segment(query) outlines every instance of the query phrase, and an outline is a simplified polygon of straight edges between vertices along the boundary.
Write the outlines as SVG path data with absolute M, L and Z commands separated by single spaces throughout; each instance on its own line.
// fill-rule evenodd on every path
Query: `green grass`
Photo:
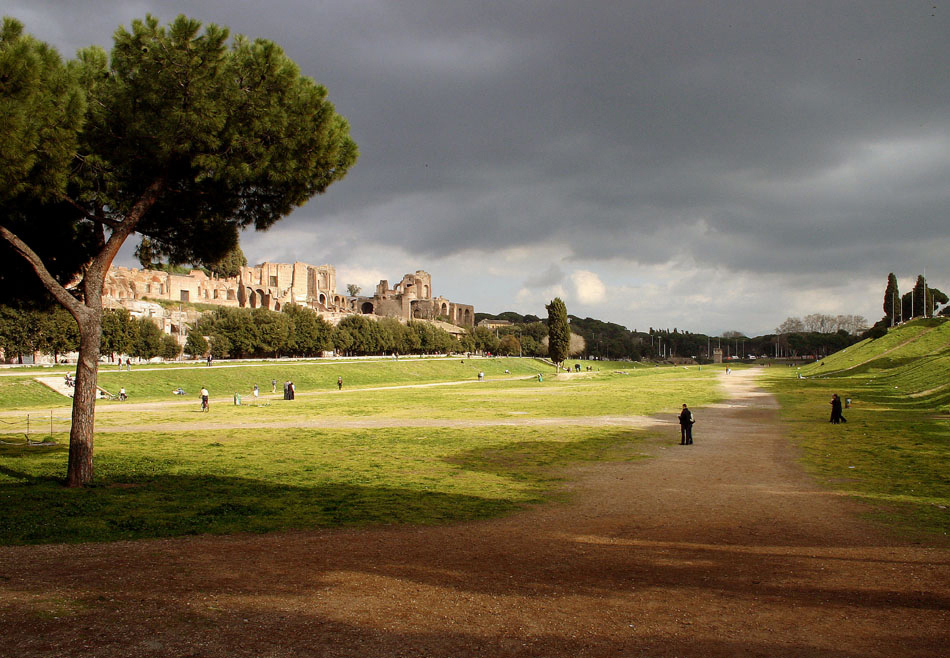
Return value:
M 950 390 L 950 323 L 930 320 L 910 323 L 875 341 L 858 344 L 859 354 L 844 352 L 825 359 L 825 365 L 816 364 L 802 370 L 811 377 L 802 381 L 779 369 L 771 371 L 767 384 L 780 399 L 783 418 L 807 468 L 828 486 L 846 493 L 868 504 L 869 515 L 908 532 L 922 531 L 950 535 Z M 831 393 L 852 399 L 852 408 L 843 410 L 848 423 L 836 426 L 828 423 Z
M 249 394 L 256 383 L 263 392 L 271 392 L 271 380 L 276 380 L 280 392 L 285 381 L 293 380 L 298 391 L 336 390 L 337 377 L 342 376 L 347 388 L 416 384 L 460 380 L 476 380 L 478 372 L 484 372 L 487 379 L 553 373 L 553 368 L 535 359 L 471 359 L 403 358 L 399 360 L 340 360 L 268 361 L 223 363 L 210 367 L 195 362 L 134 366 L 131 371 L 120 370 L 114 365 L 104 364 L 100 367 L 98 385 L 115 394 L 123 386 L 133 401 L 166 401 L 178 399 L 171 393 L 180 386 L 191 397 L 196 397 L 201 387 L 206 386 L 214 395 Z M 71 401 L 33 380 L 37 376 L 63 376 L 69 369 L 61 368 L 20 371 L 0 377 L 0 409 L 48 408 L 52 406 L 69 407 Z
M 233 432 L 145 433 L 101 435 L 97 440 L 96 485 L 82 490 L 67 490 L 59 483 L 66 448 L 0 445 L 4 465 L 0 469 L 0 536 L 5 544 L 96 541 L 202 533 L 263 532 L 279 529 L 400 523 L 429 524 L 469 520 L 499 515 L 550 498 L 558 481 L 557 468 L 581 460 L 629 458 L 634 431 L 615 428 L 536 428 L 430 429 L 382 428 L 362 431 L 295 429 L 274 432 L 266 430 Z
M 586 460 L 630 459 L 639 432 L 602 424 L 523 426 L 491 424 L 483 427 L 454 425 L 452 420 L 573 417 L 639 414 L 675 410 L 685 398 L 695 406 L 719 400 L 714 369 L 636 368 L 626 365 L 603 367 L 592 375 L 567 379 L 499 380 L 444 387 L 380 390 L 325 391 L 259 407 L 216 404 L 209 415 L 197 412 L 197 403 L 142 411 L 113 404 L 114 411 L 97 415 L 96 466 L 95 486 L 73 491 L 61 486 L 66 460 L 66 434 L 56 434 L 57 446 L 26 446 L 21 435 L 0 437 L 0 543 L 79 542 L 190 534 L 395 523 L 443 523 L 494 516 L 557 497 L 564 466 Z M 433 377 L 430 363 L 420 371 L 391 363 L 364 370 L 373 383 Z M 378 427 L 348 430 L 319 428 L 349 418 L 372 420 Z M 188 425 L 204 421 L 219 423 L 264 423 L 264 428 L 198 429 Z M 480 370 L 502 377 L 512 363 L 479 361 Z M 399 419 L 435 419 L 434 427 L 397 427 Z M 211 367 L 208 376 L 230 376 Z
M 342 394 L 333 386 L 331 390 L 308 391 L 298 386 L 299 396 L 294 402 L 264 397 L 265 406 L 253 406 L 246 394 L 240 407 L 233 407 L 230 396 L 215 401 L 210 415 L 214 420 L 247 423 L 322 421 L 332 425 L 336 421 L 357 418 L 506 420 L 512 418 L 571 417 L 652 414 L 678 407 L 685 400 L 698 407 L 721 399 L 714 382 L 716 370 L 708 369 L 703 371 L 663 368 L 630 371 L 626 374 L 609 371 L 563 380 L 548 377 L 541 384 L 534 379 L 510 381 L 489 381 L 442 387 L 377 390 L 346 389 Z M 199 414 L 197 400 L 190 397 L 184 406 L 134 412 L 134 420 L 121 411 L 97 414 L 97 427 L 101 430 L 126 426 L 131 422 L 152 428 L 203 419 Z M 109 406 L 122 408 L 120 402 Z
M 120 371 L 102 371 L 99 378 L 100 386 L 113 391 L 124 385 L 131 399 L 138 401 L 175 399 L 171 392 L 179 386 L 195 397 L 202 386 L 207 386 L 213 395 L 249 394 L 257 383 L 263 392 L 270 392 L 272 380 L 276 380 L 280 392 L 285 381 L 293 381 L 298 392 L 335 391 L 337 378 L 342 375 L 346 389 L 369 387 L 432 383 L 444 381 L 467 380 L 475 381 L 480 370 L 488 378 L 534 374 L 547 367 L 533 359 L 404 359 L 396 361 L 320 361 L 269 363 L 254 365 L 200 367 L 189 369 L 168 369 Z
M 22 408 L 46 408 L 67 406 L 71 404 L 71 400 L 54 391 L 48 387 L 36 381 L 30 376 L 0 377 L 0 409 L 4 410 Z M 46 376 L 51 376 L 48 372 Z
M 890 330 L 886 336 L 873 340 L 864 340 L 804 368 L 802 373 L 808 376 L 831 376 L 839 372 L 870 373 L 887 370 L 922 357 L 946 353 L 950 348 L 950 321 L 938 318 L 932 319 L 919 319 Z

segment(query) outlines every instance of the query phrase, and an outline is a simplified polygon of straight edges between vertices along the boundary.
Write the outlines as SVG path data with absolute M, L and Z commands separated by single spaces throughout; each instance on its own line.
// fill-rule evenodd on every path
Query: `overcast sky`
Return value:
M 619 2 L 481 2 L 404 0 L 196 1 L 122 0 L 0 1 L 0 8 L 68 57 L 94 43 L 109 48 L 114 29 L 150 12 L 166 22 L 180 13 L 279 43 L 307 75 L 326 86 L 338 111 L 348 118 L 362 156 L 346 178 L 265 233 L 246 233 L 241 240 L 247 259 L 336 265 L 340 289 L 353 282 L 369 292 L 382 277 L 393 283 L 418 268 L 432 273 L 434 293 L 493 314 L 508 310 L 544 316 L 544 304 L 560 295 L 573 315 L 603 319 L 644 331 L 651 326 L 714 334 L 733 329 L 752 335 L 770 332 L 788 316 L 813 313 L 856 314 L 879 320 L 887 272 L 896 272 L 904 292 L 919 272 L 934 286 L 950 291 L 950 5 L 937 1 Z

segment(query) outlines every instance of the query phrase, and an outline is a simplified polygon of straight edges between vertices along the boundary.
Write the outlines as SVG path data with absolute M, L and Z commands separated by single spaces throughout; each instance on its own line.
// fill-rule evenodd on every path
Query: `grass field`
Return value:
M 394 523 L 432 524 L 490 517 L 558 497 L 563 467 L 586 460 L 639 459 L 636 444 L 645 433 L 613 422 L 610 418 L 675 412 L 685 400 L 695 409 L 720 400 L 716 379 L 722 368 L 674 368 L 625 363 L 595 363 L 596 372 L 555 378 L 552 367 L 532 359 L 392 359 L 386 360 L 237 363 L 208 366 L 134 367 L 132 371 L 103 369 L 100 381 L 107 388 L 126 387 L 132 402 L 100 402 L 97 422 L 95 486 L 71 491 L 61 486 L 66 460 L 66 425 L 53 432 L 54 446 L 28 446 L 17 424 L 22 416 L 67 415 L 68 400 L 31 380 L 42 369 L 0 377 L 0 531 L 0 543 L 104 541 L 189 534 Z M 824 483 L 868 503 L 874 517 L 909 532 L 950 533 L 950 399 L 950 323 L 933 320 L 910 323 L 875 341 L 866 341 L 803 369 L 805 380 L 788 368 L 769 368 L 760 380 L 779 397 L 784 423 L 807 468 Z M 853 400 L 846 425 L 829 425 L 831 392 Z M 299 397 L 291 402 L 270 395 L 270 379 L 295 381 Z M 212 413 L 199 412 L 196 393 L 203 384 L 212 391 Z M 246 404 L 254 382 L 265 395 L 259 406 Z M 183 400 L 170 392 L 180 385 L 189 393 Z M 243 394 L 245 405 L 230 404 L 234 392 Z M 344 378 L 344 391 L 336 390 L 336 377 Z
M 476 380 L 480 371 L 489 379 L 555 374 L 552 366 L 533 358 L 502 358 L 484 359 L 403 357 L 397 361 L 391 359 L 258 361 L 254 362 L 218 362 L 210 368 L 199 362 L 190 362 L 135 366 L 129 371 L 105 364 L 100 367 L 98 384 L 104 389 L 114 393 L 124 386 L 132 401 L 168 401 L 177 399 L 172 392 L 180 387 L 193 399 L 203 385 L 215 395 L 249 394 L 256 383 L 263 394 L 270 392 L 272 381 L 276 381 L 279 393 L 285 381 L 293 381 L 299 393 L 336 390 L 337 377 L 343 377 L 346 389 L 371 387 L 422 384 L 449 381 Z M 71 401 L 36 381 L 35 377 L 60 377 L 75 370 L 58 365 L 53 368 L 33 368 L 4 371 L 0 377 L 0 410 L 67 407 Z M 599 371 L 643 371 L 651 368 L 638 364 L 599 361 L 594 367 Z
M 822 482 L 870 504 L 871 515 L 904 530 L 950 534 L 950 394 L 950 322 L 938 320 L 919 320 L 896 329 L 878 340 L 863 342 L 801 370 L 809 378 L 802 381 L 780 368 L 771 370 L 767 385 L 777 394 L 782 406 L 782 415 L 791 436 L 801 448 L 804 463 Z M 831 393 L 853 400 L 851 408 L 844 410 L 847 424 L 829 425 Z
M 432 361 L 297 365 L 292 372 L 300 394 L 296 401 L 266 400 L 266 407 L 215 403 L 210 414 L 199 413 L 196 401 L 139 408 L 112 402 L 97 418 L 95 487 L 71 491 L 61 487 L 67 452 L 65 432 L 56 435 L 57 446 L 26 446 L 21 435 L 5 434 L 0 445 L 0 542 L 12 543 L 97 541 L 188 534 L 393 523 L 441 523 L 494 516 L 557 496 L 562 467 L 585 460 L 636 459 L 639 431 L 600 422 L 604 416 L 675 412 L 685 398 L 696 407 L 719 400 L 714 369 L 657 368 L 599 362 L 597 372 L 556 380 L 550 367 L 533 360 L 508 359 Z M 213 392 L 264 379 L 272 366 L 214 367 L 195 373 Z M 111 375 L 126 378 L 127 391 L 139 390 L 142 398 L 170 400 L 169 372 L 134 370 Z M 456 381 L 459 377 L 466 384 L 423 388 L 374 388 Z M 357 419 L 373 426 L 342 430 L 333 424 Z M 505 424 L 514 419 L 544 419 L 543 426 Z M 425 427 L 400 427 L 400 422 L 415 419 L 433 423 Z M 511 379 L 546 369 L 545 379 Z M 341 394 L 334 384 L 340 371 L 347 385 Z M 575 423 L 546 423 L 554 418 L 586 419 Z M 244 425 L 237 429 L 214 428 L 215 423 Z M 482 420 L 484 425 L 465 427 L 468 420 Z M 478 371 L 486 372 L 487 381 L 477 382 Z

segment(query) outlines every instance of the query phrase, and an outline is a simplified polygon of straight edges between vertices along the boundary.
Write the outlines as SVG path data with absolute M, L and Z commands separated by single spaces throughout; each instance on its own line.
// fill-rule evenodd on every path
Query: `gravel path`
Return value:
M 658 420 L 656 429 L 665 436 L 637 445 L 656 459 L 585 466 L 575 471 L 568 502 L 542 506 L 498 520 L 431 528 L 393 527 L 364 530 L 331 530 L 83 545 L 0 548 L 0 656 L 249 656 L 832 656 L 941 656 L 950 644 L 950 552 L 898 541 L 857 519 L 855 503 L 817 487 L 799 468 L 779 426 L 774 399 L 754 389 L 754 370 L 723 377 L 731 401 L 698 411 L 694 447 L 681 447 L 672 418 Z

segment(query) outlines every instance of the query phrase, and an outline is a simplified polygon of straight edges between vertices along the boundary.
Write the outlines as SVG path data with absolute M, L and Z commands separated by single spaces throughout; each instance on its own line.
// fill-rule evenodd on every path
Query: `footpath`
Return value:
M 796 464 L 794 450 L 782 435 L 774 398 L 756 389 L 753 370 L 722 376 L 729 401 L 696 411 L 695 445 L 681 447 L 674 414 L 650 421 L 648 439 L 631 445 L 651 459 L 588 465 L 569 472 L 564 502 L 539 506 L 505 518 L 445 526 L 325 530 L 96 544 L 0 548 L 0 654 L 21 656 L 147 656 L 322 656 L 748 656 L 843 657 L 944 656 L 950 643 L 950 552 L 890 536 L 859 518 L 861 508 L 844 497 L 818 487 Z

